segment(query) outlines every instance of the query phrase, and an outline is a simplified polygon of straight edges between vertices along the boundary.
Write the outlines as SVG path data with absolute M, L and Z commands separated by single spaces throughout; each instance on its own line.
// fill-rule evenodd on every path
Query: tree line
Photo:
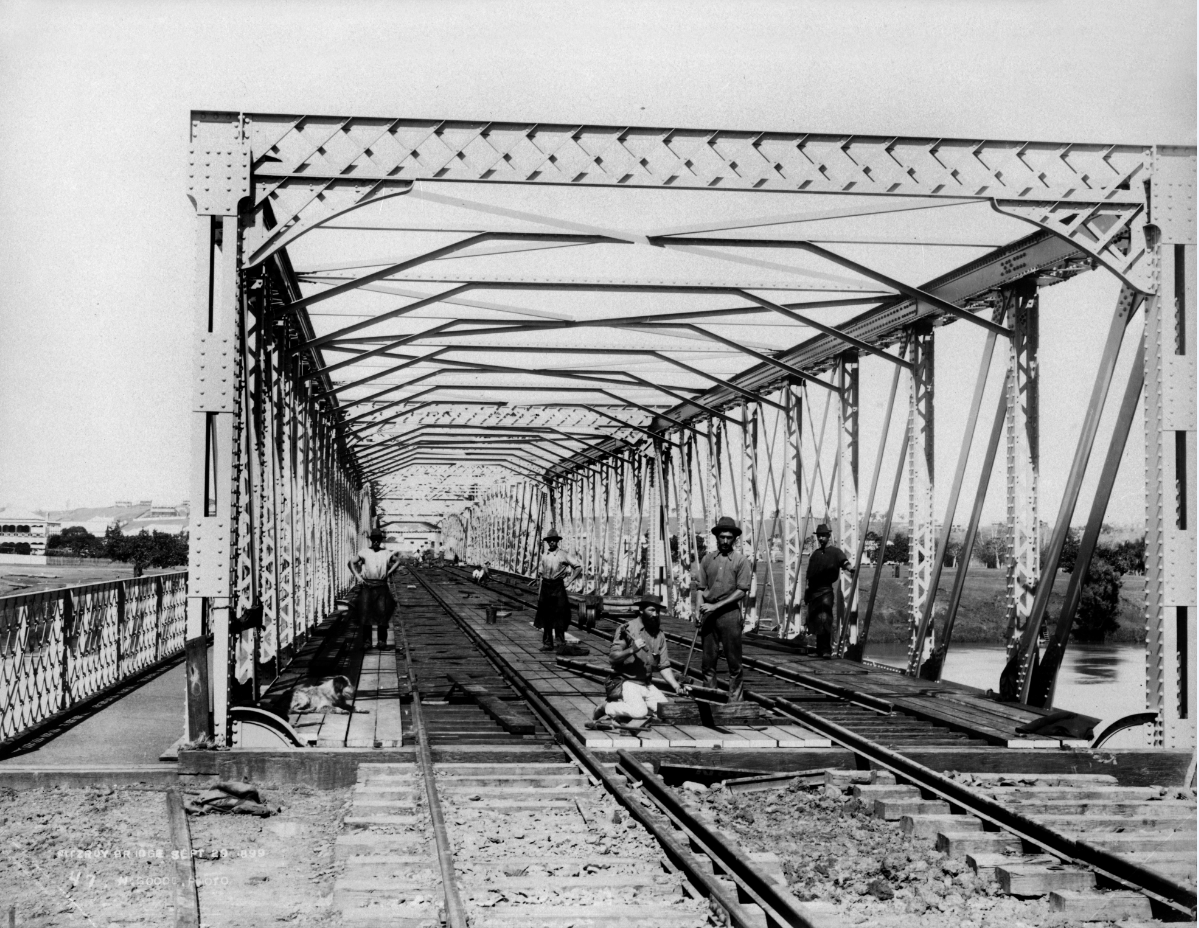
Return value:
M 81 526 L 71 527 L 50 536 L 47 545 L 47 556 L 87 558 L 100 558 L 133 564 L 136 569 L 186 566 L 188 562 L 188 533 L 177 534 L 143 530 L 133 535 L 125 535 L 118 525 L 108 527 L 102 539 Z

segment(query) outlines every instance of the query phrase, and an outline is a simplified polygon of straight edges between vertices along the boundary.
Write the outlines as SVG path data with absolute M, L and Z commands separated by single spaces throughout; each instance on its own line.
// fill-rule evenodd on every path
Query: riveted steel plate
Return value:
M 194 412 L 233 412 L 235 408 L 234 373 L 234 340 L 232 336 L 207 333 L 199 336 L 197 342 L 195 374 Z
M 1163 243 L 1196 245 L 1196 149 L 1163 146 L 1155 149 L 1151 185 L 1151 222 L 1160 229 Z
M 189 594 L 193 596 L 224 597 L 229 595 L 230 520 L 227 516 L 193 518 L 190 529 Z
M 191 141 L 188 164 L 188 193 L 199 215 L 237 215 L 239 201 L 250 193 L 250 149 L 244 135 L 242 120 L 239 114 L 192 112 Z

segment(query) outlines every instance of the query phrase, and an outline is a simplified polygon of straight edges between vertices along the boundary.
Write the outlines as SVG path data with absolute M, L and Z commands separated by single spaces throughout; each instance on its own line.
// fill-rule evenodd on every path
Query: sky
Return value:
M 0 506 L 57 508 L 150 498 L 167 504 L 188 496 L 193 212 L 185 193 L 189 110 L 198 109 L 484 119 L 1190 145 L 1196 144 L 1195 3 L 1182 0 L 1132 4 L 1118 2 L 826 0 L 819 2 L 403 2 L 0 2 L 0 262 L 6 280 L 0 294 Z M 1044 292 L 1042 344 L 1055 344 L 1055 364 L 1045 366 L 1044 397 L 1064 427 L 1045 442 L 1042 517 L 1053 511 L 1072 449 L 1071 410 L 1085 406 L 1097 345 L 1119 288 L 1102 270 Z M 939 389 L 968 392 L 981 337 L 961 324 L 948 328 L 938 347 Z M 1142 448 L 1133 440 L 1110 511 L 1115 522 L 1143 520 Z M 939 452 L 937 469 L 947 484 L 957 451 L 950 439 Z M 947 436 L 965 410 L 945 408 Z

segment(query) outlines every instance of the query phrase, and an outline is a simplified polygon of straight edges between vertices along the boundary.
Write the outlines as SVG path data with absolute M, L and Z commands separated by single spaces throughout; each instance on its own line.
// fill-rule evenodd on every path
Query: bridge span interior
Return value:
M 1005 493 L 1009 700 L 1035 715 L 1053 706 L 1054 683 L 1125 446 L 1145 446 L 1148 704 L 1157 746 L 1192 748 L 1195 728 L 1195 149 L 1157 146 L 203 112 L 192 113 L 188 193 L 196 207 L 195 376 L 189 638 L 213 628 L 212 722 L 189 689 L 189 736 L 230 740 L 233 709 L 257 704 L 309 643 L 351 584 L 347 563 L 369 529 L 418 520 L 438 523 L 445 553 L 513 575 L 532 575 L 545 531 L 555 526 L 584 565 L 574 598 L 585 611 L 645 590 L 661 594 L 677 620 L 689 610 L 687 567 L 698 555 L 694 527 L 728 514 L 742 524 L 741 548 L 758 566 L 745 617 L 763 640 L 800 633 L 806 538 L 825 520 L 856 567 L 864 561 L 871 512 L 885 512 L 881 543 L 900 529 L 910 535 L 908 682 L 937 682 L 952 638 L 965 570 L 957 571 L 946 607 L 935 600 L 953 525 L 973 539 L 987 493 Z M 1041 365 L 1069 363 L 1067 350 L 1039 340 L 1039 291 L 1086 273 L 1114 275 L 1121 287 L 1116 304 L 1093 309 L 1105 345 L 1096 366 L 1076 373 L 1093 385 L 1058 512 L 1040 508 L 1042 423 L 1038 396 Z M 878 571 L 868 585 L 844 576 L 835 642 L 839 665 L 867 658 Z M 947 326 L 963 333 L 979 376 L 968 396 L 936 393 L 936 344 Z M 1050 591 L 1071 523 L 1087 525 L 1061 612 L 1048 612 Z M 966 408 L 964 433 L 933 434 L 937 402 Z M 933 473 L 934 441 L 957 448 L 954 473 Z M 884 409 L 881 430 L 864 444 L 862 408 Z M 1107 448 L 1095 442 L 1105 408 L 1117 424 Z M 1090 512 L 1077 506 L 1086 476 L 1099 480 Z M 1126 383 L 1115 378 L 1121 347 L 1136 354 Z M 948 508 L 934 511 L 934 480 L 950 487 Z M 1129 435 L 1137 406 L 1144 407 L 1144 434 Z

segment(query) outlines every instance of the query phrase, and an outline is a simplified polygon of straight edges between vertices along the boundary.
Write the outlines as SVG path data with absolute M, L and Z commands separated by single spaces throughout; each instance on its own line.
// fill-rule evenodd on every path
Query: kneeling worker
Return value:
M 684 692 L 671 670 L 666 637 L 660 626 L 661 597 L 647 594 L 638 599 L 639 616 L 617 629 L 609 654 L 612 672 L 605 684 L 606 702 L 595 709 L 594 720 L 605 716 L 622 721 L 645 718 L 669 700 L 653 683 L 654 672 L 658 671 L 675 694 Z

